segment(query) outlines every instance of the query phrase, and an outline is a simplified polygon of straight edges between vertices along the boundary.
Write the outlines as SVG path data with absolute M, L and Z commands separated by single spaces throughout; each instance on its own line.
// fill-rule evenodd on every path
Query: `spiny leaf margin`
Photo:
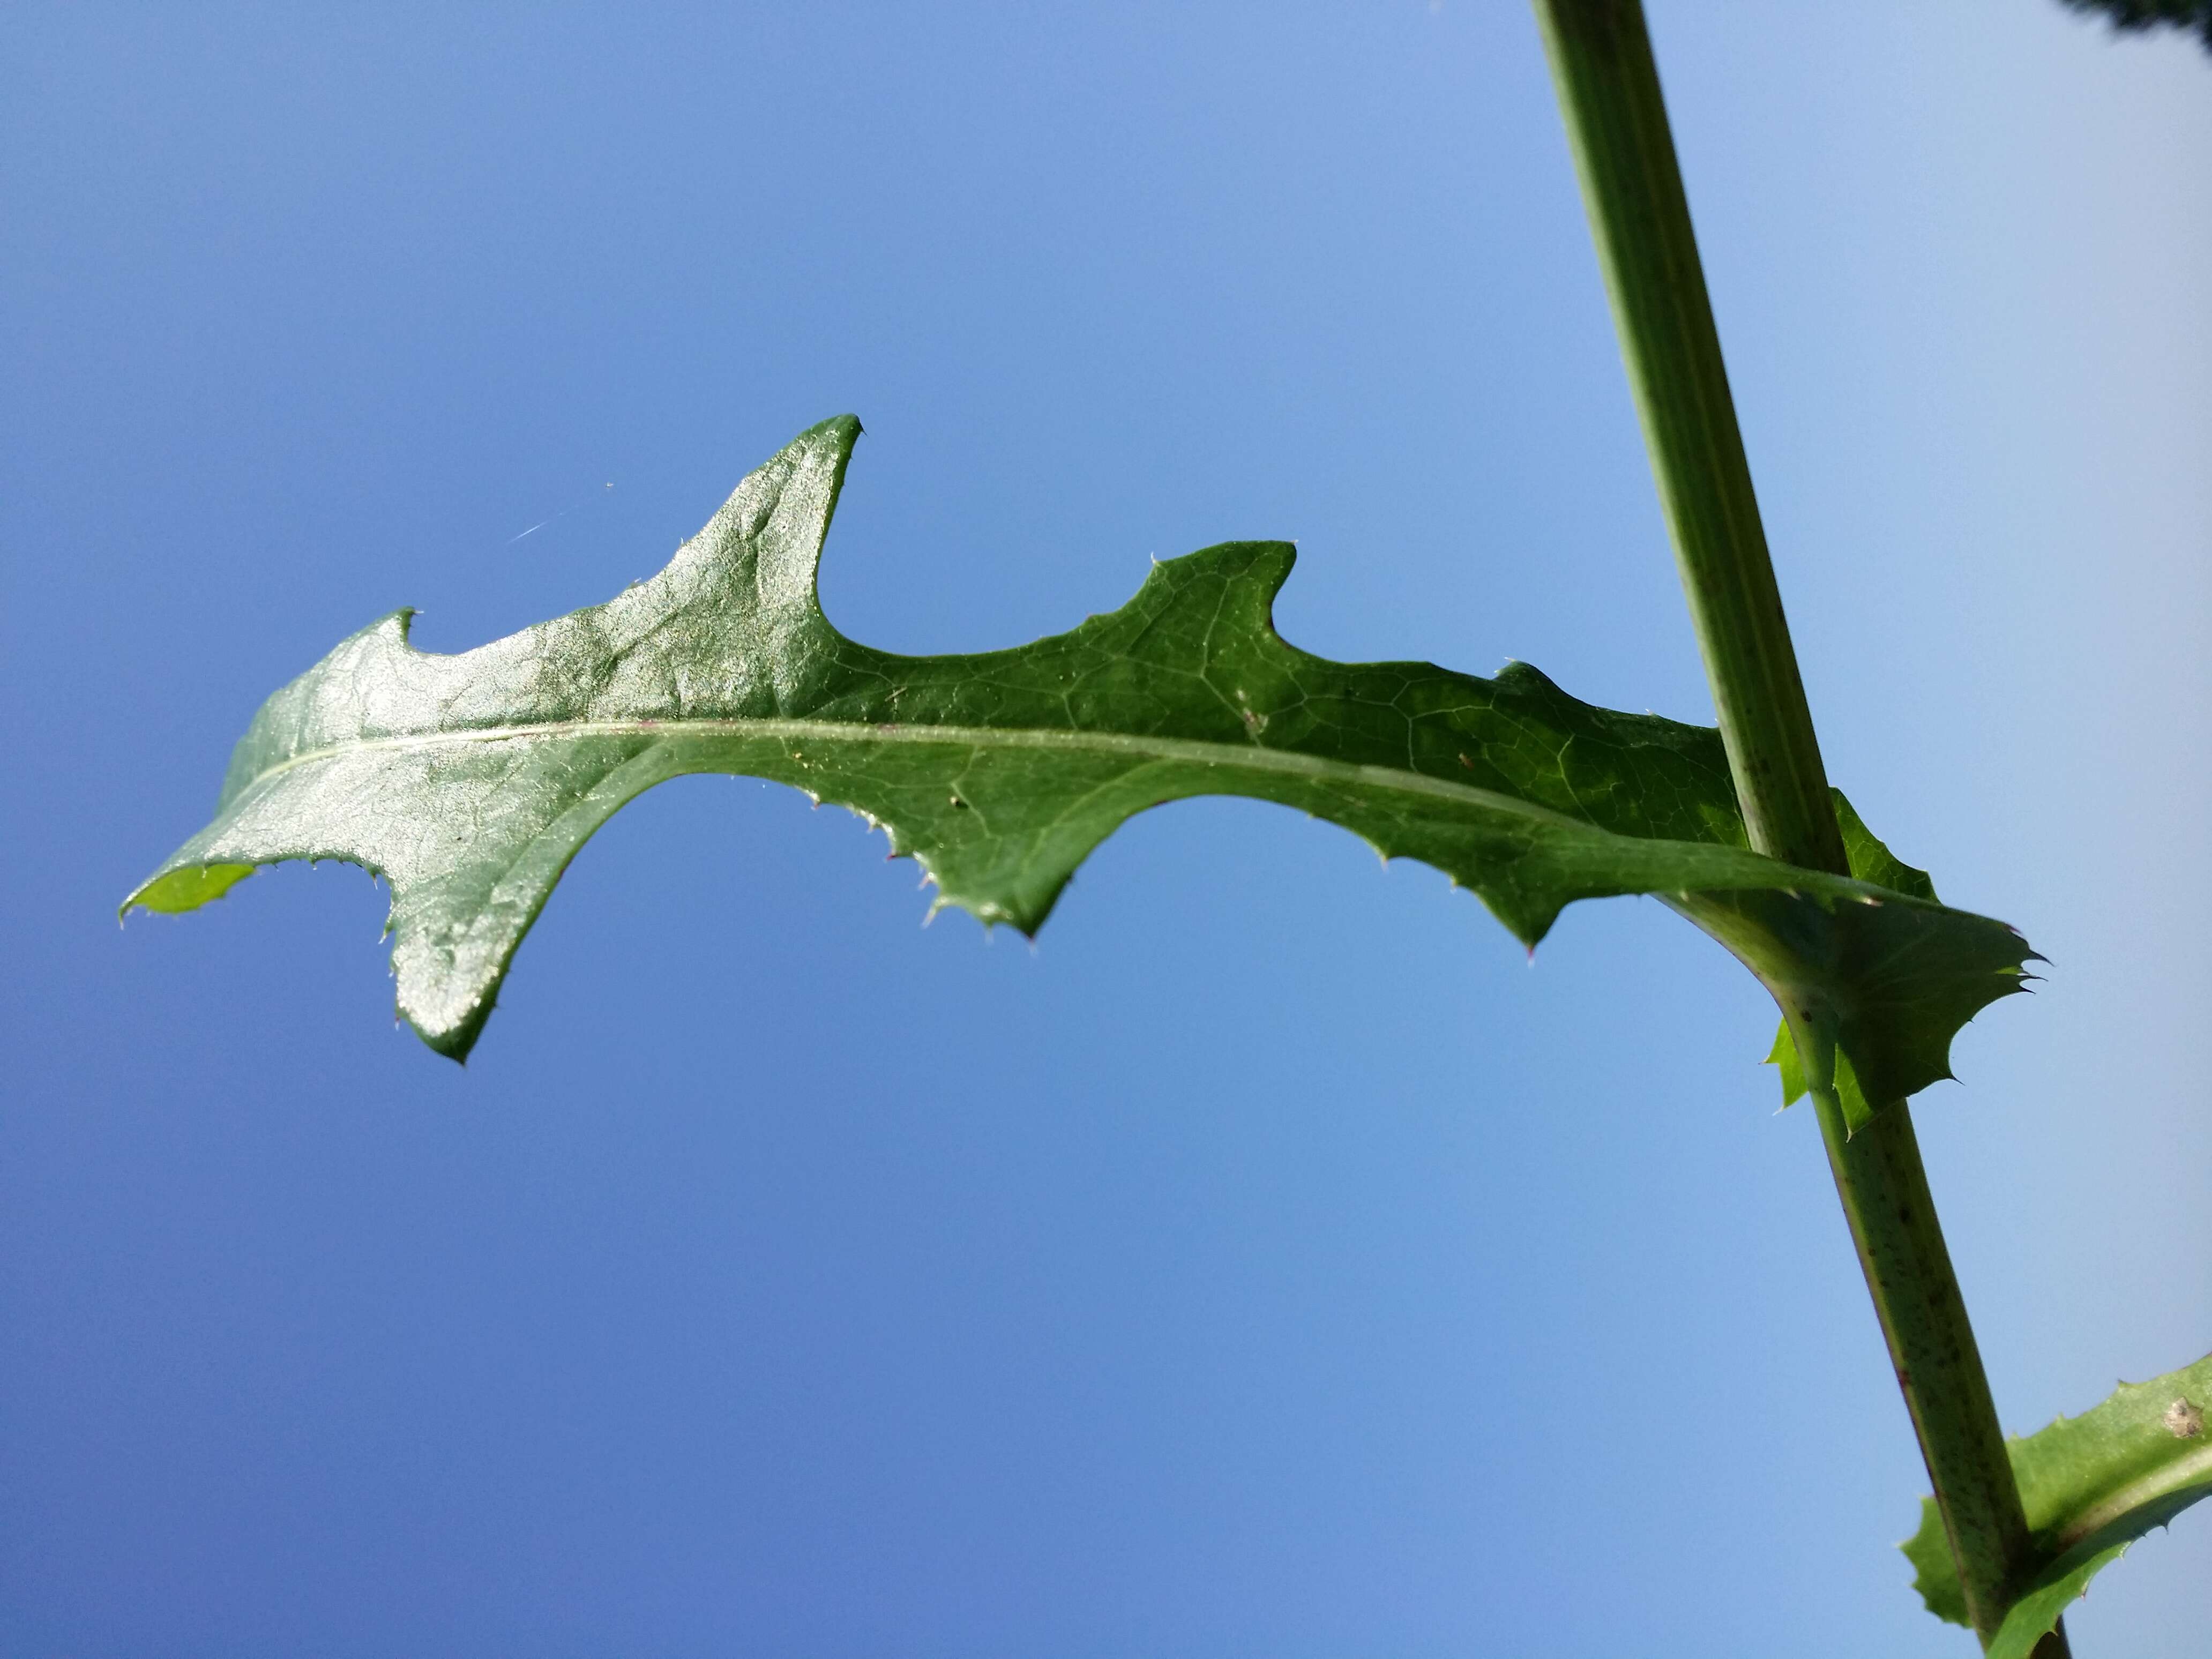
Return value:
M 1850 1045 L 1841 1041 L 1838 1021 L 1815 1014 L 1793 1015 L 1786 1011 L 1765 1062 L 1777 1066 L 1784 1109 L 1808 1093 L 1825 1093 L 1840 1111 L 1848 1133 L 1856 1133 L 1888 1103 L 1888 1097 L 1869 1094 L 1850 1059 Z M 1900 860 L 1869 830 L 1841 791 L 1831 790 L 1832 799 L 1853 877 L 1931 903 L 1940 902 L 1929 874 Z M 1966 1008 L 1954 1015 L 1943 1005 L 1955 993 L 1947 987 L 1930 987 L 1924 1000 L 1892 1011 L 1892 1018 L 1917 1031 L 1929 1076 L 1948 1079 L 1953 1076 L 1948 1065 L 1948 1037 L 1974 1010 Z M 2026 952 L 2022 961 L 2042 960 L 2035 952 Z M 2033 976 L 2021 973 L 2021 989 Z
M 1768 986 L 1811 1046 L 1841 1054 L 1889 1099 L 1942 1077 L 1952 1032 L 1985 1003 L 2017 989 L 2027 947 L 2008 927 L 1889 886 L 1787 866 L 1749 852 L 1717 732 L 1593 708 L 1518 663 L 1488 681 L 1419 663 L 1338 665 L 1290 647 L 1273 629 L 1272 603 L 1296 556 L 1283 542 L 1226 543 L 1156 565 L 1128 605 L 1023 648 L 967 656 L 898 657 L 846 640 L 823 615 L 815 590 L 820 553 L 860 425 L 846 416 L 812 427 L 752 474 L 659 574 L 607 601 L 455 656 L 416 651 L 403 611 L 352 636 L 266 702 L 234 750 L 214 820 L 142 883 L 123 906 L 182 912 L 220 896 L 258 865 L 303 858 L 352 861 L 388 878 L 398 1009 L 434 1049 L 463 1058 L 482 1029 L 514 953 L 574 854 L 611 813 L 652 784 L 694 771 L 726 771 L 785 782 L 860 813 L 922 864 L 946 902 L 1033 933 L 1086 854 L 1133 813 L 1180 798 L 1233 793 L 1295 806 L 1358 832 L 1386 857 L 1411 856 L 1444 870 L 1533 949 L 1568 902 L 1632 892 L 1655 893 L 1733 950 Z
M 2061 1417 L 2032 1436 L 2011 1437 L 2007 1445 L 2041 1565 L 1986 1650 L 1988 1659 L 2026 1659 L 2098 1572 L 2124 1553 L 2130 1543 L 2212 1493 L 2212 1436 L 2204 1421 L 2212 1409 L 2212 1354 L 2191 1365 L 2141 1384 L 2122 1383 L 2112 1395 L 2078 1417 Z M 1942 1518 L 1933 1498 L 1923 1498 L 1920 1529 L 1899 1547 L 1916 1569 L 1915 1588 L 1930 1613 L 1951 1623 L 1969 1623 Z

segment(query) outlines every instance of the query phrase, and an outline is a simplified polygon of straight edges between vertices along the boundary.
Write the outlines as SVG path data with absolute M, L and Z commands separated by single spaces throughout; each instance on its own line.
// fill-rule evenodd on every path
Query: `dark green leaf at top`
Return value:
M 2103 15 L 2116 33 L 2142 31 L 2172 27 L 2193 31 L 2208 53 L 2212 52 L 2212 0 L 2061 0 L 2072 10 Z
M 477 1039 L 512 955 L 575 851 L 617 809 L 656 782 L 691 772 L 724 771 L 782 781 L 862 814 L 927 867 L 945 903 L 1034 931 L 1085 854 L 1130 815 L 1179 798 L 1235 793 L 1288 805 L 1355 831 L 1384 855 L 1426 861 L 1472 890 L 1532 948 L 1569 902 L 1626 892 L 1656 894 L 1723 941 L 1887 1099 L 1940 1077 L 1949 1036 L 1980 1006 L 2017 988 L 2026 945 L 2002 923 L 1942 908 L 1886 866 L 1890 884 L 1791 868 L 1750 853 L 1715 732 L 1583 704 L 1522 664 L 1488 681 L 1419 663 L 1338 665 L 1296 649 L 1274 633 L 1270 609 L 1295 556 L 1282 542 L 1228 543 L 1157 565 L 1127 605 L 1025 647 L 983 654 L 908 658 L 873 650 L 840 635 L 817 604 L 815 571 L 859 425 L 846 416 L 811 428 L 751 476 L 660 574 L 608 601 L 456 656 L 416 651 L 402 611 L 350 638 L 265 704 L 235 750 L 213 822 L 159 867 L 125 903 L 179 912 L 217 897 L 258 865 L 298 858 L 347 860 L 389 878 L 399 1009 L 432 1047 L 459 1058 Z

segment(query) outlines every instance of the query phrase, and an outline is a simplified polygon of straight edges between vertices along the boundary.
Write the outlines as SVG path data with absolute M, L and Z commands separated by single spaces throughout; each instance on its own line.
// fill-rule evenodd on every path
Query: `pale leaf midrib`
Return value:
M 368 738 L 303 751 L 257 771 L 240 795 L 258 791 L 288 771 L 358 755 L 531 739 L 563 740 L 598 736 L 638 737 L 661 741 L 741 738 L 801 743 L 940 745 L 1107 754 L 1286 775 L 1418 795 L 1627 841 L 1638 840 L 1508 794 L 1401 769 L 1340 761 L 1289 750 L 1124 733 L 1079 732 L 1045 728 L 868 723 L 757 717 L 753 719 L 592 720 L 547 722 Z
M 2145 1505 L 2196 1485 L 2212 1484 L 2212 1438 L 2207 1438 L 2183 1456 L 2099 1498 L 2090 1506 L 2072 1516 L 2051 1537 L 2052 1549 L 2062 1558 Z

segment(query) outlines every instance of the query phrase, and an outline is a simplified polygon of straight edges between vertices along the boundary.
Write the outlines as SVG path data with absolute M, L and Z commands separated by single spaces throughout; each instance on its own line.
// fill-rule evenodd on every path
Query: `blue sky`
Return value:
M 229 746 L 261 698 L 351 629 L 407 604 L 427 648 L 462 649 L 644 577 L 793 431 L 846 409 L 868 423 L 823 571 L 829 612 L 854 637 L 907 652 L 1011 645 L 1121 602 L 1153 557 L 1243 535 L 1300 542 L 1278 623 L 1307 649 L 1489 671 L 1522 657 L 1592 702 L 1710 717 L 1532 22 L 1515 4 L 422 8 L 16 6 L 4 21 L 4 677 L 16 738 L 0 1218 L 0 1647 L 31 1654 L 1966 1654 L 1904 1588 L 1922 1477 L 1806 1115 L 1774 1115 L 1764 995 L 1709 944 L 1650 903 L 1577 907 L 1530 963 L 1474 902 L 1324 827 L 1253 803 L 1193 802 L 1137 820 L 1088 864 L 1036 945 L 943 915 L 853 818 L 758 783 L 687 779 L 631 806 L 577 860 L 465 1072 L 392 1027 L 376 890 L 350 869 L 269 872 L 198 916 L 111 923 L 114 901 L 205 817 Z M 2179 39 L 2120 44 L 2050 3 L 1654 6 L 1653 27 L 1746 432 L 1832 776 L 1952 902 L 2011 919 L 2052 959 L 2045 985 L 1978 1020 L 1917 1119 L 2004 1419 L 2022 1431 L 2212 1346 L 2206 754 L 2212 751 L 2212 64 Z M 2212 1613 L 2212 1516 L 2145 1541 L 2071 1619 L 2082 1656 L 2193 1655 Z

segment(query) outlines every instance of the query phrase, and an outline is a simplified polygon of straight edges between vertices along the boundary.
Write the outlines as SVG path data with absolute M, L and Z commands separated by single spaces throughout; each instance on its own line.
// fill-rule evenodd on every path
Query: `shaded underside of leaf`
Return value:
M 2027 946 L 2003 924 L 1944 908 L 1877 860 L 1863 881 L 1791 868 L 1750 853 L 1716 732 L 1583 704 L 1523 664 L 1485 680 L 1419 663 L 1339 665 L 1296 649 L 1273 631 L 1271 605 L 1295 558 L 1287 543 L 1229 543 L 1156 565 L 1131 601 L 1066 633 L 1001 653 L 916 658 L 878 652 L 840 635 L 818 607 L 815 571 L 859 425 L 845 416 L 810 429 L 751 476 L 660 574 L 608 601 L 456 656 L 416 651 L 402 611 L 351 637 L 266 703 L 235 750 L 215 817 L 125 901 L 176 912 L 219 896 L 253 866 L 289 859 L 343 859 L 388 878 L 399 1009 L 432 1047 L 459 1058 L 477 1036 L 512 955 L 570 859 L 610 815 L 651 785 L 690 772 L 729 772 L 783 782 L 862 814 L 927 867 L 944 902 L 1033 932 L 1085 855 L 1133 813 L 1178 799 L 1229 793 L 1278 802 L 1352 830 L 1386 856 L 1420 859 L 1473 890 L 1531 947 L 1569 902 L 1616 894 L 1656 893 L 1725 943 L 1791 1007 L 1815 1011 L 1856 1067 L 1901 1096 L 1942 1075 L 1949 1036 L 1976 1009 L 2017 988 Z
M 1785 1000 L 1785 1014 L 1765 1063 L 1777 1065 L 1784 1108 L 1815 1089 L 1831 1089 L 1849 1130 L 1856 1133 L 1884 1105 L 1911 1091 L 1899 1088 L 1899 1073 L 1861 1073 L 1851 1058 L 1865 1048 L 1853 1038 L 1838 1015 L 1824 1022 L 1790 1012 Z M 1948 1079 L 1948 1037 L 1982 1005 L 1966 994 L 1969 984 L 1943 964 L 1923 963 L 1917 975 L 1892 975 L 1886 1006 L 1862 1009 L 1860 1017 L 1884 1022 L 1891 1046 L 1914 1045 L 1917 1052 L 1903 1075 Z M 1929 873 L 1903 863 L 1869 830 L 1840 790 L 1831 793 L 1853 877 L 1934 904 L 1939 901 Z M 1808 1066 L 1792 1025 L 1805 1030 L 1804 1048 L 1813 1053 L 1815 1063 Z M 2022 960 L 2038 960 L 2031 951 Z
M 2032 1436 L 2010 1439 L 2008 1451 L 2041 1565 L 1987 1650 L 1991 1659 L 2027 1659 L 2071 1601 L 2085 1593 L 2091 1578 L 2138 1538 L 2212 1492 L 2212 1437 L 2205 1425 L 2212 1403 L 2212 1355 L 2190 1366 L 2142 1384 L 2122 1384 L 2112 1396 L 2077 1418 L 2061 1418 Z M 1901 1548 L 1917 1571 L 1914 1584 L 1931 1613 L 1956 1624 L 1969 1622 L 1941 1516 L 1932 1499 L 1923 1499 L 1921 1527 Z

